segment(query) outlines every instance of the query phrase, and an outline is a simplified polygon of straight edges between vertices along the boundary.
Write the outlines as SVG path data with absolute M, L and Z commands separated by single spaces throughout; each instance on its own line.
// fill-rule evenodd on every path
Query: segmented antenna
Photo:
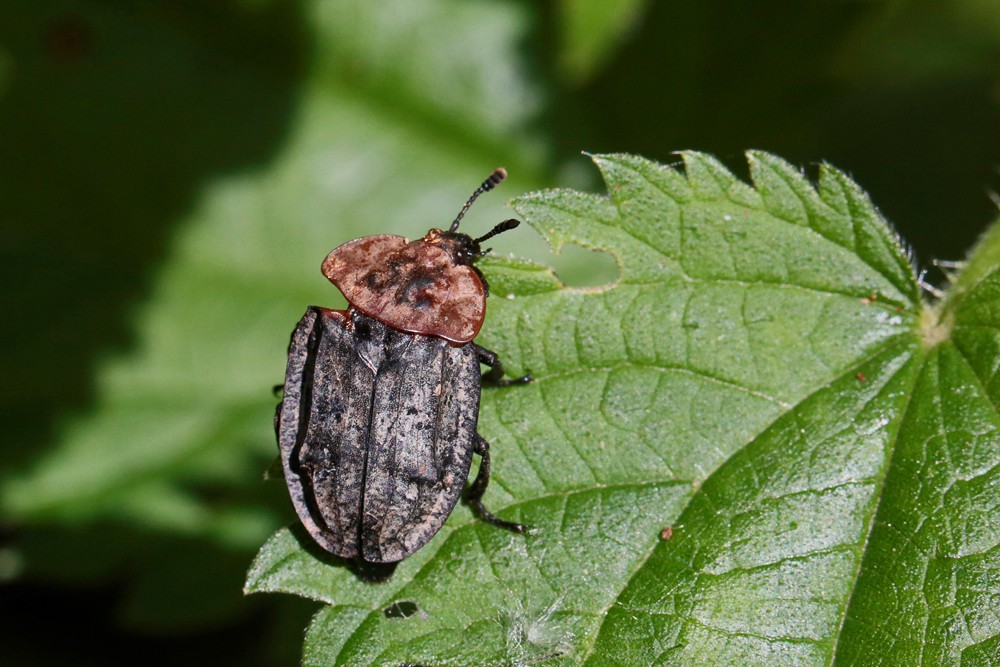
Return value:
M 456 218 L 449 228 L 449 232 L 455 232 L 465 214 L 477 198 L 482 194 L 491 190 L 503 181 L 507 177 L 507 173 L 504 168 L 500 167 L 493 171 L 490 175 L 473 193 L 460 211 Z
M 520 223 L 520 221 L 516 219 L 508 219 L 496 225 L 490 232 L 475 240 L 476 243 L 481 243 L 499 234 L 516 228 Z

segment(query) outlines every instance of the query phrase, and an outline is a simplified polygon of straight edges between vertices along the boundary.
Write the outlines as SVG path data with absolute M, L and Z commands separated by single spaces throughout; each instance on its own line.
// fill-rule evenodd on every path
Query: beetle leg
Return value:
M 525 384 L 530 383 L 533 379 L 531 375 L 525 375 L 519 378 L 507 379 L 504 378 L 505 371 L 496 353 L 474 344 L 480 363 L 489 367 L 490 369 L 487 373 L 483 375 L 482 379 L 485 384 L 499 387 L 520 384 Z
M 465 495 L 465 500 L 482 520 L 495 526 L 521 533 L 527 532 L 527 528 L 521 524 L 500 519 L 486 509 L 482 502 L 482 498 L 488 485 L 490 474 L 490 464 L 489 443 L 476 433 L 473 451 L 481 456 L 481 463 L 475 480 Z

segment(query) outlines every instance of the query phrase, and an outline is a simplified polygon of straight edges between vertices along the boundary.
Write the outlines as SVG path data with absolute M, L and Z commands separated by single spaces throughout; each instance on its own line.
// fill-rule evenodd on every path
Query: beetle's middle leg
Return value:
M 517 378 L 504 378 L 505 370 L 497 354 L 478 345 L 473 344 L 480 363 L 491 369 L 481 377 L 485 384 L 499 387 L 520 384 L 525 384 L 530 383 L 533 379 L 531 375 L 527 375 Z
M 490 472 L 490 464 L 489 443 L 476 433 L 473 451 L 481 456 L 481 463 L 475 480 L 465 495 L 465 500 L 480 518 L 490 524 L 516 532 L 521 533 L 528 532 L 525 525 L 500 519 L 485 508 L 482 499 L 489 482 Z

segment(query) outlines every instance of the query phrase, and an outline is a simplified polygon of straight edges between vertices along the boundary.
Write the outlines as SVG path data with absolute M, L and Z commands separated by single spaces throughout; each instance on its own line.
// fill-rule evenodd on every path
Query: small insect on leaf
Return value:
M 527 531 L 523 525 L 496 518 L 482 503 L 490 478 L 489 444 L 477 431 L 481 387 L 484 382 L 497 386 L 527 383 L 531 378 L 506 379 L 498 355 L 473 343 L 484 321 L 488 284 L 474 263 L 486 253 L 479 244 L 519 225 L 517 219 L 504 220 L 478 239 L 458 231 L 462 219 L 478 196 L 496 187 L 507 175 L 498 168 L 476 189 L 447 230 L 433 229 L 414 242 L 398 235 L 377 235 L 350 241 L 331 251 L 322 264 L 322 273 L 344 293 L 350 308 L 340 311 L 310 305 L 292 335 L 282 401 L 276 409 L 275 424 L 284 475 L 293 504 L 305 529 L 318 545 L 336 556 L 364 563 L 396 563 L 416 551 L 439 530 L 462 496 L 474 453 L 481 456 L 478 474 L 464 497 L 482 520 L 518 533 Z M 481 376 L 480 363 L 491 369 Z

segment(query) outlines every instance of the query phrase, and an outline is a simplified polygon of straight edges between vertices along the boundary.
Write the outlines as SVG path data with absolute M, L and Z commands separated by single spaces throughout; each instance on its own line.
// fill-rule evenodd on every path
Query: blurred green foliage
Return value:
M 498 163 L 511 171 L 506 197 L 553 184 L 594 189 L 596 179 L 578 151 L 630 151 L 668 162 L 678 148 L 711 151 L 740 173 L 744 148 L 763 148 L 807 166 L 826 159 L 853 174 L 923 259 L 960 257 L 996 210 L 986 193 L 996 189 L 1000 136 L 1000 6 L 984 0 L 730 3 L 550 2 L 184 0 L 107 2 L 7 0 L 0 21 L 0 261 L 9 316 L 1 323 L 4 437 L 0 473 L 2 610 L 9 623 L 0 639 L 16 664 L 117 664 L 142 651 L 147 663 L 290 664 L 311 607 L 291 599 L 240 598 L 244 570 L 264 537 L 293 518 L 280 484 L 260 481 L 274 454 L 268 388 L 280 378 L 287 335 L 307 303 L 335 306 L 337 297 L 317 271 L 325 251 L 346 239 L 376 230 L 413 235 L 449 219 L 472 187 Z M 600 284 L 614 275 L 606 261 L 595 275 L 583 250 L 553 257 L 527 232 L 496 247 L 554 264 L 569 284 Z M 501 194 L 479 203 L 470 223 L 484 225 L 504 214 Z M 69 639 L 63 648 L 45 640 L 54 625 Z

